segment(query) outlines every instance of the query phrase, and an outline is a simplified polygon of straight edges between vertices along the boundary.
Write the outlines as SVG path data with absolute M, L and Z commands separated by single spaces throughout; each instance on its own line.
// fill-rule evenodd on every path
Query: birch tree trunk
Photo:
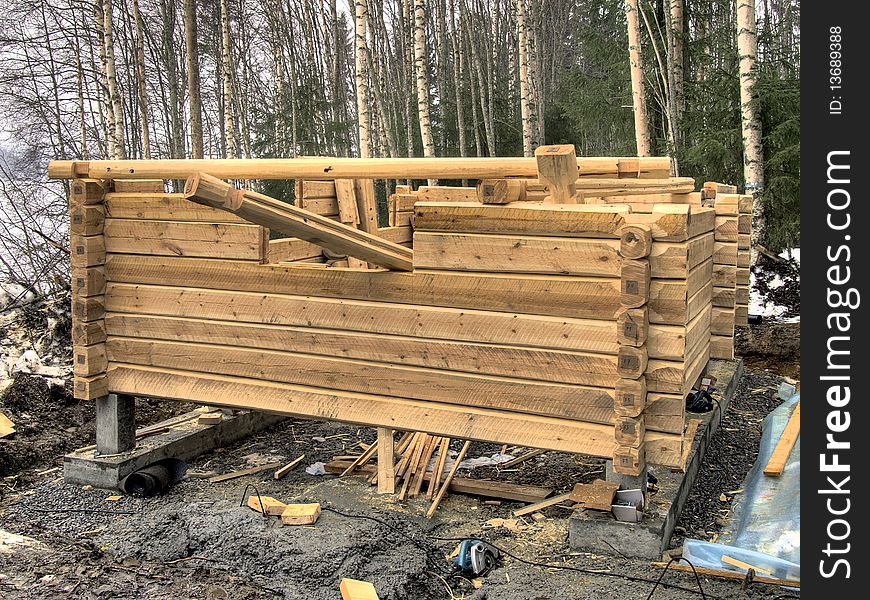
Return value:
M 435 157 L 435 149 L 430 118 L 427 75 L 426 70 L 427 61 L 425 41 L 426 34 L 425 25 L 425 9 L 424 0 L 414 0 L 414 61 L 416 81 L 418 116 L 423 147 L 425 157 Z M 429 179 L 429 185 L 437 185 L 437 180 Z
M 638 0 L 625 0 L 625 5 L 627 21 L 630 65 L 637 152 L 639 156 L 650 156 L 650 143 L 642 64 L 640 38 L 640 29 Z
M 110 136 L 110 147 L 112 155 L 115 160 L 123 160 L 126 156 L 124 141 L 123 114 L 123 109 L 118 89 L 115 62 L 112 9 L 112 0 L 102 0 L 102 42 L 105 54 L 105 76 L 108 98 L 108 102 L 111 106 L 109 130 Z
M 682 118 L 685 111 L 684 80 L 685 76 L 684 67 L 684 0 L 670 0 L 670 14 L 672 27 L 673 43 L 674 87 L 673 91 L 677 113 L 677 119 L 678 123 L 682 123 Z
M 230 44 L 228 5 L 227 0 L 220 0 L 219 6 L 220 12 L 221 38 L 221 62 L 223 105 L 223 121 L 226 140 L 226 156 L 231 159 L 237 157 L 236 146 L 237 139 L 233 114 L 233 69 Z
M 518 34 L 519 78 L 523 147 L 523 155 L 527 157 L 533 156 L 534 149 L 533 144 L 534 133 L 532 129 L 529 102 L 529 87 L 526 20 L 525 9 L 525 0 L 516 0 Z
M 150 123 L 147 88 L 146 88 L 143 22 L 139 6 L 139 0 L 132 0 L 132 5 L 135 28 L 135 55 L 138 101 L 141 123 L 141 131 L 144 159 L 151 160 L 151 149 L 149 127 Z
M 451 48 L 453 56 L 453 83 L 456 111 L 459 151 L 460 157 L 467 157 L 466 142 L 466 127 L 464 109 L 462 98 L 462 68 L 464 63 L 463 54 L 459 49 L 460 47 L 456 36 L 461 35 L 456 29 L 454 6 L 454 2 L 450 0 L 450 14 L 449 18 L 450 24 L 450 32 Z
M 754 89 L 756 81 L 755 66 L 757 51 L 755 0 L 737 0 L 737 41 L 739 57 L 740 87 L 742 134 L 744 154 L 744 183 L 746 192 L 756 196 L 764 188 L 764 179 L 761 123 L 757 108 L 757 96 Z M 762 203 L 756 200 L 753 204 L 752 248 L 759 238 L 763 237 L 765 222 Z
M 369 92 L 367 74 L 366 43 L 366 28 L 368 17 L 368 9 L 367 0 L 355 0 L 355 71 L 359 150 L 359 157 L 364 158 L 370 157 L 370 127 Z
M 189 123 L 191 146 L 191 158 L 196 159 L 203 158 L 203 142 L 202 105 L 200 89 L 200 76 L 196 5 L 196 0 L 184 0 L 183 10 L 184 18 L 186 61 L 189 101 Z

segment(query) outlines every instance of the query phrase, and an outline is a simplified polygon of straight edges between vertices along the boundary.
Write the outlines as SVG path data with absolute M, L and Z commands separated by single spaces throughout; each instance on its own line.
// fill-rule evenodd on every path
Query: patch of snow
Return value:
M 791 259 L 795 261 L 798 266 L 800 265 L 800 247 L 794 248 L 787 248 L 780 252 L 778 256 L 786 260 Z

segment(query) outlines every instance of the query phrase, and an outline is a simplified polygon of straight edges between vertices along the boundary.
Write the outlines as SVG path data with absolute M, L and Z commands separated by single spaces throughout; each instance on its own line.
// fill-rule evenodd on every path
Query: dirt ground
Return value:
M 471 600 L 620 599 L 632 597 L 677 600 L 702 597 L 692 574 L 669 572 L 653 592 L 662 570 L 646 561 L 572 551 L 567 542 L 568 510 L 556 506 L 543 511 L 546 521 L 521 520 L 517 530 L 486 527 L 488 519 L 509 517 L 519 503 L 488 504 L 478 497 L 448 495 L 432 520 L 424 518 L 428 503 L 420 498 L 398 503 L 393 496 L 378 496 L 362 477 L 308 476 L 303 467 L 357 451 L 359 441 L 374 441 L 373 429 L 331 423 L 291 419 L 234 445 L 206 453 L 189 464 L 188 476 L 159 497 L 107 499 L 112 493 L 62 483 L 62 453 L 93 442 L 93 407 L 73 400 L 67 388 L 43 377 L 18 373 L 0 397 L 0 409 L 19 426 L 16 434 L 0 442 L 0 597 L 14 599 L 53 598 L 110 599 L 337 599 L 341 577 L 373 581 L 382 600 L 467 598 Z M 799 376 L 799 325 L 767 321 L 738 336 L 738 348 L 748 364 L 739 389 L 712 443 L 670 545 L 677 549 L 685 537 L 714 540 L 725 522 L 733 497 L 722 493 L 738 489 L 757 452 L 763 417 L 779 403 L 775 392 L 783 376 Z M 604 461 L 550 451 L 515 468 L 484 467 L 471 471 L 471 476 L 545 486 L 559 492 L 601 476 Z M 287 527 L 240 505 L 246 485 L 285 501 L 319 501 L 325 508 L 315 527 Z M 487 540 L 510 554 L 482 581 L 472 582 L 453 573 L 446 556 L 467 536 Z M 783 598 L 800 596 L 779 588 L 701 577 L 702 592 L 709 598 Z M 215 484 L 195 475 L 221 473 L 265 463 L 291 460 L 305 453 L 302 465 L 277 482 L 270 472 Z M 140 426 L 189 410 L 190 406 L 139 399 L 136 406 Z M 500 450 L 493 444 L 473 444 L 468 457 L 487 456 Z

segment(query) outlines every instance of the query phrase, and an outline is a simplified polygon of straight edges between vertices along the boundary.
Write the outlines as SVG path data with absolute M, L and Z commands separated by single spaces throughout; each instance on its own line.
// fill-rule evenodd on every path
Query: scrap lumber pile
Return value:
M 426 478 L 419 470 L 453 438 L 614 457 L 625 472 L 640 472 L 645 461 L 677 468 L 682 464 L 685 398 L 711 357 L 711 329 L 716 315 L 715 288 L 726 288 L 737 265 L 717 262 L 717 253 L 730 258 L 732 248 L 721 246 L 717 207 L 704 207 L 690 180 L 668 177 L 668 159 L 576 158 L 571 147 L 550 146 L 531 159 L 329 159 L 209 161 L 97 161 L 52 164 L 52 176 L 72 177 L 73 245 L 77 397 L 92 400 L 110 392 L 167 398 L 357 423 L 382 428 L 384 441 L 395 430 L 426 432 L 411 436 L 401 454 L 385 443 L 379 452 L 378 485 L 419 495 Z M 479 182 L 475 187 L 398 188 L 391 200 L 391 227 L 375 226 L 372 178 L 464 178 Z M 297 206 L 225 184 L 220 178 L 297 179 Z M 143 179 L 188 179 L 185 194 L 163 194 L 163 182 Z M 295 237 L 268 242 L 270 228 Z M 432 483 L 433 495 L 449 486 Z

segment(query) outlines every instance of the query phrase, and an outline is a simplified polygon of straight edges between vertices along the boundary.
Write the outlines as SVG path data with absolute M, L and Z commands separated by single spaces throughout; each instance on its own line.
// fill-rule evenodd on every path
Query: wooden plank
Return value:
M 411 242 L 413 238 L 413 229 L 409 226 L 402 227 L 382 227 L 378 229 L 377 236 L 389 241 L 399 244 Z
M 751 273 L 749 268 L 738 267 L 736 271 L 736 286 L 749 286 L 751 281 Z
M 307 455 L 303 454 L 298 457 L 285 465 L 279 469 L 277 469 L 273 475 L 273 479 L 278 480 L 282 479 L 283 477 L 301 463 Z
M 110 313 L 105 317 L 108 334 L 115 336 L 228 345 L 270 350 L 285 350 L 309 354 L 407 365 L 466 372 L 604 387 L 610 386 L 616 373 L 616 357 L 612 355 L 574 352 L 536 348 L 474 343 L 435 339 L 267 324 L 259 325 L 210 319 L 194 319 L 134 314 Z
M 738 207 L 739 213 L 744 214 L 751 214 L 753 211 L 753 196 L 749 195 L 741 195 L 738 201 Z
M 123 283 L 187 286 L 237 291 L 297 294 L 301 295 L 510 312 L 581 318 L 614 320 L 619 309 L 619 279 L 582 277 L 436 271 L 405 272 L 373 270 L 336 270 L 317 268 L 301 264 L 261 265 L 251 262 L 110 254 L 106 262 L 106 274 L 109 281 Z M 651 291 L 665 298 L 686 290 L 686 284 L 670 284 L 663 280 L 652 284 Z M 658 310 L 662 323 L 673 317 L 676 321 L 683 318 L 678 307 L 672 309 L 667 303 Z
M 282 238 L 278 239 L 269 240 L 267 255 L 267 259 L 269 263 L 286 262 L 292 262 L 322 256 L 322 248 L 319 246 L 298 238 Z
M 740 572 L 712 569 L 706 567 L 685 565 L 673 563 L 668 566 L 668 569 L 695 574 L 738 580 L 746 580 L 748 574 Z M 772 578 L 760 575 L 757 575 L 752 578 L 752 583 L 761 583 L 780 586 L 800 588 L 800 581 L 787 579 Z M 653 563 L 654 566 L 665 567 L 667 563 Z
M 203 174 L 190 177 L 185 184 L 185 197 L 196 202 L 232 212 L 254 223 L 315 243 L 340 254 L 346 254 L 390 269 L 409 270 L 413 268 L 411 250 L 384 240 L 376 236 L 310 212 L 297 208 L 265 195 L 235 189 L 227 183 Z M 361 227 L 369 225 L 368 216 L 360 210 Z M 376 220 L 373 229 L 377 230 Z
M 374 183 L 372 179 L 355 179 L 354 184 L 359 218 L 360 220 L 359 228 L 368 234 L 377 236 L 379 225 L 377 211 L 376 198 L 374 188 Z
M 313 198 L 336 197 L 336 190 L 334 181 L 301 180 L 301 198 L 306 199 Z
M 474 271 L 543 273 L 595 276 L 620 276 L 620 242 L 615 240 L 556 237 L 450 233 L 416 231 L 414 235 L 415 267 Z M 660 242 L 653 243 L 650 258 L 651 277 L 668 278 L 685 278 L 692 268 L 712 255 L 713 234 L 706 234 L 684 243 Z
M 462 233 L 518 234 L 527 235 L 555 235 L 567 237 L 618 237 L 618 232 L 625 223 L 625 216 L 628 212 L 627 207 L 611 206 L 598 207 L 583 205 L 547 205 L 524 202 L 505 205 L 491 205 L 479 203 L 437 203 L 418 203 L 414 210 L 414 231 L 432 231 Z
M 467 373 L 358 360 L 313 356 L 297 353 L 183 342 L 173 342 L 108 336 L 105 350 L 100 346 L 102 361 L 83 375 L 92 375 L 105 370 L 105 354 L 111 361 L 162 368 L 170 368 L 181 364 L 190 365 L 192 370 L 219 375 L 228 375 L 352 392 L 377 393 L 400 398 L 407 398 L 560 417 L 605 424 L 613 422 L 614 392 L 609 388 L 574 385 Z M 646 362 L 642 360 L 634 369 L 643 373 Z
M 473 187 L 428 186 L 421 186 L 418 190 L 416 194 L 419 201 L 430 202 L 434 201 L 459 202 L 478 202 L 477 189 Z
M 302 199 L 300 204 L 296 205 L 306 210 L 323 216 L 338 217 L 339 212 L 338 199 L 333 195 L 332 197 Z
M 105 198 L 106 216 L 117 219 L 128 219 L 196 222 L 219 223 L 248 223 L 235 215 L 209 207 L 190 202 L 181 194 L 122 192 L 107 193 Z
M 512 513 L 514 517 L 519 517 L 536 512 L 563 502 L 569 501 L 573 502 L 571 498 L 573 491 L 571 492 L 563 493 L 516 510 Z
M 70 233 L 85 236 L 99 235 L 103 233 L 103 227 L 105 219 L 105 206 L 101 204 L 82 204 L 75 202 L 70 205 Z
M 70 261 L 72 267 L 89 267 L 100 266 L 104 264 L 106 259 L 106 244 L 104 235 L 85 236 L 74 234 L 70 235 Z
M 457 438 L 510 444 L 609 457 L 615 448 L 613 426 L 472 407 L 394 398 L 385 396 L 343 392 L 232 377 L 192 373 L 173 369 L 160 369 L 112 363 L 108 372 L 110 388 L 113 392 L 206 403 L 212 405 L 251 408 L 275 413 L 410 430 L 416 430 Z M 649 462 L 666 466 L 677 466 L 681 455 L 681 436 L 648 431 L 646 435 Z
M 59 160 L 49 161 L 48 177 L 58 179 L 87 176 L 96 179 L 183 179 L 198 170 L 226 179 L 283 179 L 324 180 L 369 177 L 376 179 L 470 179 L 536 176 L 536 164 L 533 158 L 510 157 L 474 158 L 464 157 L 442 158 L 375 158 L 371 159 L 325 157 L 246 159 L 203 159 L 75 161 Z M 613 176 L 617 174 L 612 165 L 623 159 L 616 157 L 577 157 L 577 164 L 581 174 Z M 669 170 L 669 159 L 665 157 L 629 157 L 628 161 L 638 161 L 640 173 L 663 172 Z
M 800 400 L 798 400 L 786 425 L 763 471 L 766 476 L 780 476 L 784 470 L 785 466 L 800 433 Z
M 389 227 L 411 227 L 414 211 L 405 211 L 403 212 L 389 212 Z
M 735 296 L 736 303 L 743 305 L 748 305 L 750 300 L 750 291 L 749 286 L 745 285 L 738 285 L 736 289 Z
M 133 181 L 119 180 L 117 183 L 113 182 L 114 191 L 121 192 L 159 193 L 165 191 L 165 185 L 164 178 L 156 176 L 150 179 L 144 179 L 136 178 L 139 180 Z
M 108 218 L 105 223 L 106 250 L 110 252 L 159 256 L 179 256 L 260 261 L 265 260 L 265 250 L 262 243 L 263 235 L 262 228 L 256 225 L 217 223 L 206 223 Z
M 722 242 L 717 241 L 714 245 L 713 260 L 715 264 L 730 265 L 737 265 L 738 251 L 736 243 Z
M 208 479 L 209 483 L 217 483 L 234 479 L 250 475 L 258 474 L 271 469 L 275 469 L 281 466 L 281 462 L 273 462 L 245 469 L 238 470 L 211 477 Z
M 345 179 L 336 179 L 334 184 L 339 213 L 339 221 L 352 227 L 356 227 L 360 222 L 353 180 Z
M 464 458 L 470 446 L 470 441 L 465 441 L 446 476 L 443 483 L 434 498 L 432 503 L 426 514 L 427 519 L 432 517 L 438 506 L 443 499 L 458 469 L 461 462 Z
M 377 458 L 378 463 L 377 470 L 377 485 L 379 494 L 390 493 L 395 493 L 395 485 L 394 430 L 390 428 L 378 428 L 377 433 L 377 443 L 378 447 Z
M 751 265 L 751 253 L 747 250 L 739 250 L 736 263 L 739 268 L 749 268 Z

